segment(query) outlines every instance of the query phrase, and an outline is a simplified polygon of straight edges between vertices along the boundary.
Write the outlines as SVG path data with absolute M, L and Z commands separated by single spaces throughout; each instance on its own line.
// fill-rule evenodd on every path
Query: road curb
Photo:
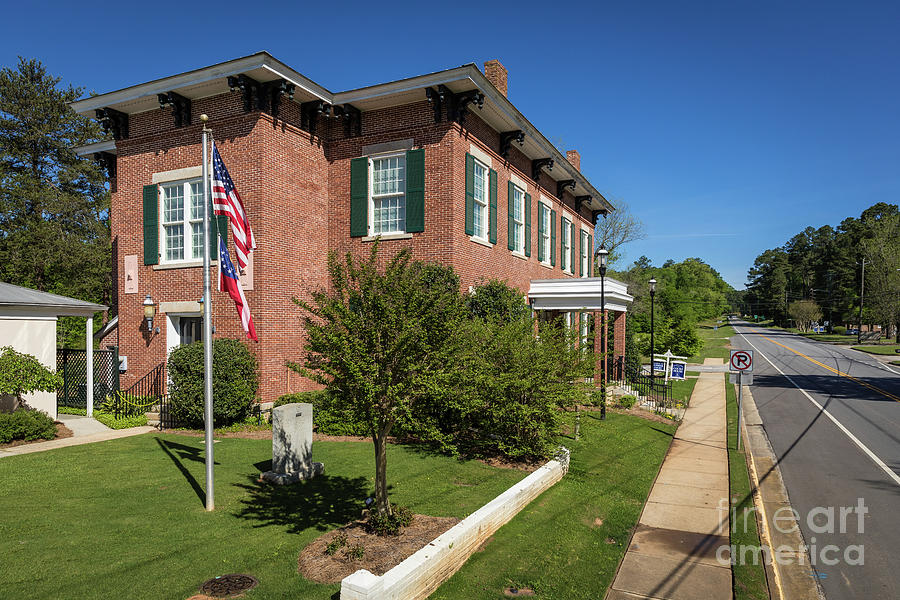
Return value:
M 780 510 L 785 509 L 789 516 L 794 514 L 775 454 L 770 444 L 749 387 L 744 385 L 743 404 L 743 424 L 742 429 L 751 481 L 754 504 L 759 516 L 760 532 L 760 543 L 771 550 L 785 546 L 799 550 L 792 555 L 794 560 L 788 565 L 776 560 L 767 561 L 766 570 L 770 597 L 774 600 L 824 600 L 825 596 L 818 580 L 818 575 L 812 567 L 807 547 L 796 520 L 791 516 L 786 518 Z M 773 527 L 773 516 L 777 513 L 780 524 L 791 523 L 786 533 L 783 526 Z

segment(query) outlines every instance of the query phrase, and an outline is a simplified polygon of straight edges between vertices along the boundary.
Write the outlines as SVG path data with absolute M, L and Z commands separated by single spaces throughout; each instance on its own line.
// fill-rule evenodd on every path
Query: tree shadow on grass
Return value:
M 253 527 L 284 526 L 289 533 L 299 533 L 312 527 L 323 532 L 330 527 L 343 525 L 360 517 L 370 487 L 365 477 L 350 478 L 323 474 L 310 480 L 290 485 L 280 485 L 259 481 L 257 476 L 248 475 L 246 483 L 234 484 L 246 493 L 241 500 L 242 507 L 235 513 L 236 517 L 257 522 Z M 265 462 L 258 465 L 267 466 Z

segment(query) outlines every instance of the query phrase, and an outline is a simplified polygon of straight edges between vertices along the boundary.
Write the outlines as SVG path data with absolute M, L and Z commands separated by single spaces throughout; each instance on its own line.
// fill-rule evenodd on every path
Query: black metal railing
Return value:
M 57 353 L 57 373 L 62 376 L 62 386 L 57 391 L 57 406 L 86 409 L 87 387 L 87 353 L 85 349 L 58 348 Z M 115 347 L 107 350 L 93 350 L 93 395 L 95 407 L 103 402 L 107 396 L 113 395 L 119 388 L 119 362 L 118 351 Z
M 671 383 L 666 381 L 664 376 L 652 374 L 641 369 L 628 369 L 624 369 L 624 381 L 640 396 L 649 402 L 655 411 L 659 413 L 667 412 L 675 407 Z
M 171 426 L 167 398 L 165 391 L 165 363 L 163 362 L 149 372 L 126 390 L 121 390 L 112 396 L 108 410 L 113 413 L 116 419 L 144 414 L 150 412 L 159 412 L 161 426 Z

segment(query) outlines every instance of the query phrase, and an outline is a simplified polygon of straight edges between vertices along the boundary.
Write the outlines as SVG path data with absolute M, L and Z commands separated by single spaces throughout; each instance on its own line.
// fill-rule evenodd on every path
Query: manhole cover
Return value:
M 229 574 L 210 579 L 202 584 L 200 591 L 206 595 L 218 598 L 224 598 L 236 596 L 254 587 L 258 584 L 258 580 L 249 575 L 241 574 Z

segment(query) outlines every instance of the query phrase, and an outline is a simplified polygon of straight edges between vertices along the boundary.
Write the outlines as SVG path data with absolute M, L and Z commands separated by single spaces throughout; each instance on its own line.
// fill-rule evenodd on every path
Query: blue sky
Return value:
M 753 259 L 765 249 L 778 246 L 808 225 L 835 224 L 879 201 L 899 202 L 900 178 L 900 3 L 756 2 L 722 0 L 718 2 L 454 3 L 290 3 L 256 5 L 245 3 L 99 5 L 77 8 L 72 3 L 7 3 L 0 29 L 0 64 L 13 67 L 17 55 L 40 58 L 52 73 L 89 90 L 104 92 L 265 50 L 333 92 L 497 58 L 509 69 L 510 100 L 559 147 L 581 151 L 583 172 L 614 204 L 624 200 L 644 223 L 649 237 L 626 248 L 626 262 L 646 254 L 656 264 L 696 256 L 711 264 L 735 287 L 742 288 Z

